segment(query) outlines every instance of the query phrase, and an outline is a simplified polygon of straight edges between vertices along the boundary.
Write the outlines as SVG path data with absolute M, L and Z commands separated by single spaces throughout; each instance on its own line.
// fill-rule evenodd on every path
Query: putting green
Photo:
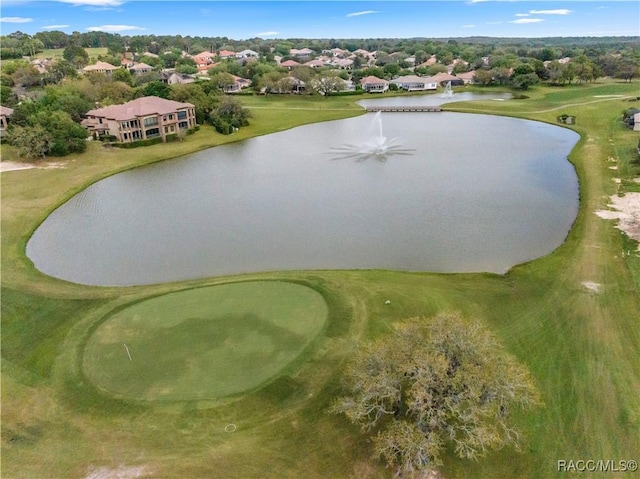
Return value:
M 273 378 L 297 358 L 322 330 L 328 315 L 328 308 L 322 296 L 311 288 L 292 283 L 271 281 L 257 281 L 200 288 L 160 296 L 133 305 L 112 315 L 97 327 L 87 343 L 83 358 L 84 373 L 99 389 L 117 397 L 144 400 L 172 400 L 216 399 L 253 389 Z

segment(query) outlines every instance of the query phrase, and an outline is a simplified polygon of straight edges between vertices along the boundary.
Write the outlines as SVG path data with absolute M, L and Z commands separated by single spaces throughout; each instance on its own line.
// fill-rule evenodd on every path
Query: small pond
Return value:
M 212 276 L 274 270 L 375 268 L 444 272 L 506 272 L 511 266 L 548 254 L 563 242 L 576 216 L 578 204 L 578 180 L 567 156 L 579 138 L 576 133 L 553 125 L 497 116 L 441 112 L 368 114 L 350 119 L 315 124 L 210 149 L 182 158 L 117 174 L 90 186 L 53 212 L 36 231 L 27 246 L 27 255 L 41 272 L 70 281 L 93 285 L 128 285 L 157 283 Z M 343 154 L 381 141 L 395 145 L 387 155 Z

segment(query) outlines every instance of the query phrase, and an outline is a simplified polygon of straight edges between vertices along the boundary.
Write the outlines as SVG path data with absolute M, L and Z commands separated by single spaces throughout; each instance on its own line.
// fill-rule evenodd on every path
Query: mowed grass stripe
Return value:
M 161 296 L 137 303 L 112 315 L 94 331 L 84 352 L 84 370 L 87 377 L 101 390 L 117 397 L 140 400 L 181 400 L 216 399 L 250 390 L 266 382 L 288 366 L 308 346 L 324 327 L 328 313 L 327 305 L 321 295 L 312 289 L 298 284 L 272 281 L 255 281 L 193 289 Z

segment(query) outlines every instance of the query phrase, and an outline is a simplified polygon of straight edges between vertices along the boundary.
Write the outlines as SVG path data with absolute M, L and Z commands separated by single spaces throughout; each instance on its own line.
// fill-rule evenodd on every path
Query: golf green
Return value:
M 180 400 L 217 399 L 255 388 L 275 377 L 303 352 L 322 330 L 328 315 L 328 309 L 323 297 L 312 289 L 298 284 L 275 281 L 254 281 L 193 289 L 159 296 L 137 303 L 110 316 L 98 326 L 87 342 L 83 358 L 84 374 L 102 391 L 120 398 L 143 400 Z

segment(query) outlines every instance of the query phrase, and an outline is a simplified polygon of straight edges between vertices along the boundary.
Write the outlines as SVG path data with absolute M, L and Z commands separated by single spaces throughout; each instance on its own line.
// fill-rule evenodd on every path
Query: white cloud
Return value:
M 105 32 L 109 33 L 126 31 L 135 30 L 146 30 L 146 28 L 137 26 L 127 25 L 104 25 L 100 26 L 89 27 L 85 29 L 88 31 L 95 32 Z
M 519 17 L 527 17 L 531 15 L 527 13 L 526 13 L 519 13 L 514 16 Z
M 120 12 L 124 11 L 121 9 L 117 9 L 113 7 L 98 7 L 88 6 L 83 9 L 86 11 L 95 12 L 108 11 L 112 11 L 114 10 Z
M 69 27 L 69 25 L 65 25 L 64 24 L 60 25 L 53 25 L 43 26 L 42 28 L 46 30 L 57 30 L 67 28 Z
M 19 17 L 0 17 L 0 22 L 5 23 L 28 23 L 33 21 L 33 19 L 31 18 Z
M 529 12 L 530 14 L 551 15 L 567 15 L 571 13 L 572 13 L 572 11 L 568 9 L 557 9 L 553 10 L 532 10 Z
M 514 20 L 509 22 L 509 23 L 518 24 L 526 24 L 539 23 L 545 21 L 544 19 L 532 18 L 519 18 L 521 19 Z
M 267 31 L 265 32 L 261 32 L 256 34 L 256 36 L 261 37 L 266 37 L 278 35 L 281 32 L 273 31 Z
M 104 7 L 116 7 L 121 5 L 125 2 L 118 0 L 56 0 L 62 3 L 66 3 L 71 4 L 75 6 L 81 6 Z
M 353 17 L 371 14 L 381 13 L 378 11 L 371 10 L 367 10 L 365 11 L 355 12 L 347 14 L 346 17 Z

